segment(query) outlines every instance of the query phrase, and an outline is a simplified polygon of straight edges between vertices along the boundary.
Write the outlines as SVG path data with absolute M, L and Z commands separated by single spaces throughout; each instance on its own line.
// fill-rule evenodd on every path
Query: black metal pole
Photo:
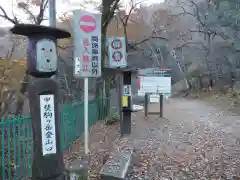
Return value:
M 126 95 L 127 101 L 127 106 L 123 107 L 122 108 L 123 116 L 122 123 L 121 136 L 132 133 L 131 132 L 131 118 L 132 108 L 132 104 L 131 99 L 132 101 L 131 94 L 131 77 L 132 73 L 131 70 L 128 70 L 123 72 L 123 84 L 124 88 L 130 89 L 128 90 L 128 95 L 124 94 L 125 97 Z
M 163 96 L 164 98 L 163 94 L 160 94 L 160 117 L 163 117 Z
M 147 118 L 148 114 L 148 94 L 145 94 L 144 98 L 145 98 L 144 102 L 144 106 L 145 118 Z
M 123 80 L 122 76 L 123 78 L 122 74 L 118 74 L 117 77 L 118 75 L 118 83 L 117 81 L 118 86 L 118 90 L 117 91 L 119 92 L 117 92 L 119 100 L 118 98 L 118 106 L 119 104 L 118 110 L 120 117 L 120 132 L 121 136 L 124 134 L 123 131 L 124 133 L 123 128 L 123 117 L 122 106 L 122 102 L 123 90 L 122 92 L 123 86 Z

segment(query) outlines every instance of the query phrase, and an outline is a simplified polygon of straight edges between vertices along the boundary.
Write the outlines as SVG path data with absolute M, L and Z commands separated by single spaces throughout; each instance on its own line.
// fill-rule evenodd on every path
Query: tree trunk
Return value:
M 189 87 L 189 83 L 183 70 L 181 65 L 179 61 L 177 60 L 176 56 L 177 55 L 173 55 L 173 59 L 174 59 L 180 71 L 183 76 L 184 81 L 187 89 L 189 89 L 190 85 Z M 175 54 L 175 52 L 173 49 L 174 53 Z
M 128 53 L 128 42 L 127 29 L 127 25 L 123 25 L 124 27 L 124 35 L 126 43 L 126 53 Z
M 209 83 L 209 87 L 210 91 L 212 88 L 213 82 L 212 84 L 213 80 L 213 77 L 210 65 L 209 64 L 209 56 L 211 53 L 211 43 L 210 45 L 211 41 L 211 34 L 207 34 L 207 49 L 206 60 L 207 68 L 209 72 L 209 78 L 210 78 Z
M 22 82 L 21 81 L 20 93 L 24 95 L 26 93 L 28 85 L 29 78 L 28 77 L 28 72 L 26 72 L 24 78 Z M 21 115 L 23 110 L 24 103 L 24 99 L 22 98 L 18 98 L 17 101 L 16 110 L 15 115 Z

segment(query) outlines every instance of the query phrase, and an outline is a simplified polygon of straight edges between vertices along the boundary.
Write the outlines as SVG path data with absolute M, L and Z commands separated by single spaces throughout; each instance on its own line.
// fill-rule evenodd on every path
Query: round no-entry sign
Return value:
M 85 15 L 81 17 L 79 21 L 80 27 L 80 29 L 87 33 L 89 33 L 93 32 L 96 28 L 96 21 L 92 16 L 88 15 Z

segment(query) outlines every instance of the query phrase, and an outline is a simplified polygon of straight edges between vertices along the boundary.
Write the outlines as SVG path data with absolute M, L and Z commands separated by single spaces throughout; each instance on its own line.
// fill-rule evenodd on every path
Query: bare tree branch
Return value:
M 104 21 L 102 24 L 102 29 L 106 29 L 108 25 L 110 22 L 110 21 L 114 15 L 115 11 L 119 5 L 120 0 L 115 0 L 114 2 L 108 1 L 103 1 L 102 7 L 103 6 L 102 18 Z M 105 8 L 109 7 L 111 8 L 105 9 L 104 10 L 104 6 Z M 111 4 L 106 4 L 109 3 Z
M 209 35 L 216 36 L 216 35 L 219 36 L 224 40 L 226 40 L 230 38 L 222 32 L 217 32 L 210 29 L 208 30 L 210 31 L 205 32 L 207 31 L 201 30 L 196 30 L 188 29 L 189 32 L 204 33 L 202 34 L 208 33 Z
M 0 13 L 1 11 L 0 17 L 4 18 L 5 19 L 14 24 L 19 24 L 19 20 L 18 22 L 17 18 L 10 18 L 7 14 L 3 7 L 1 5 L 0 8 Z
M 151 39 L 161 39 L 167 41 L 168 41 L 168 39 L 160 36 L 151 36 L 149 37 L 144 39 L 134 44 L 134 46 L 136 46 L 146 42 L 147 41 L 149 41 Z
M 152 35 L 146 38 L 145 38 L 142 40 L 138 42 L 131 45 L 131 47 L 137 46 L 146 42 L 150 40 L 151 39 L 159 39 L 167 41 L 168 41 L 170 40 L 166 38 L 161 36 L 157 36 L 155 35 L 161 32 L 165 30 L 164 29 L 158 30 L 154 29 L 156 30 L 153 30 Z
M 30 11 L 30 4 L 24 3 L 22 2 L 18 3 L 18 8 L 22 9 L 29 17 L 29 19 L 33 21 L 33 23 L 39 25 L 41 24 L 43 20 L 45 20 L 44 16 L 44 12 L 47 6 L 48 2 L 48 0 L 40 0 L 39 8 L 39 12 L 37 16 L 34 15 L 33 12 Z M 10 18 L 10 17 L 1 5 L 0 7 L 0 17 L 1 17 L 6 20 L 14 24 L 19 24 L 20 22 L 17 17 L 13 14 L 13 18 Z
M 48 2 L 48 0 L 42 0 L 40 5 L 39 12 L 36 18 L 36 24 L 40 25 L 41 23 L 44 19 L 44 12 L 47 6 Z
M 121 21 L 124 27 L 127 26 L 129 20 L 131 16 L 132 11 L 136 8 L 136 6 L 140 4 L 146 0 L 141 0 L 143 1 L 140 1 L 134 4 L 132 3 L 131 6 L 130 10 L 129 11 L 127 15 L 126 13 L 123 17 L 119 16 L 119 18 Z M 132 2 L 133 2 L 133 0 L 131 0 Z M 119 8 L 118 10 L 120 10 Z
M 29 19 L 33 21 L 34 24 L 37 24 L 36 18 L 33 13 L 29 10 L 29 4 L 23 3 L 25 2 L 20 2 L 19 4 L 18 2 L 18 7 L 24 11 L 24 12 L 30 16 L 30 18 Z
M 205 27 L 205 23 L 204 22 L 201 18 L 201 16 L 198 5 L 193 1 L 188 1 L 191 3 L 192 7 L 196 8 L 195 9 L 195 13 L 190 12 L 186 11 L 186 9 L 182 6 L 175 6 L 175 8 L 179 8 L 182 9 L 183 12 L 177 14 L 173 14 L 170 16 L 175 17 L 176 17 L 184 15 L 189 15 L 196 18 L 196 19 L 200 24 L 202 27 Z
M 201 46 L 206 48 L 206 45 L 202 42 L 191 41 L 187 41 L 187 42 L 181 44 L 173 48 L 175 49 L 178 50 L 176 49 L 181 49 L 185 47 L 188 47 L 190 45 L 201 45 Z

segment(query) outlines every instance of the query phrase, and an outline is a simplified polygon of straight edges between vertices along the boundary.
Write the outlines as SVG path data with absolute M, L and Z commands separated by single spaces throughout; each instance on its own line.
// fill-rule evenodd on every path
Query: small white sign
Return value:
M 126 44 L 125 37 L 108 37 L 108 49 L 109 63 L 109 67 L 114 68 L 122 68 L 127 66 L 126 46 Z
M 50 94 L 48 95 L 40 95 L 40 104 L 41 122 L 41 126 L 42 144 L 42 151 L 43 155 L 54 154 L 56 153 L 56 137 L 55 122 L 55 118 L 54 99 L 54 95 Z
M 139 91 L 142 93 L 153 93 L 160 94 L 171 93 L 171 77 L 141 77 L 140 80 L 140 87 Z
M 160 95 L 158 94 L 150 94 L 150 95 L 149 99 L 150 103 L 158 103 L 159 101 Z
M 123 95 L 126 96 L 131 96 L 131 85 L 124 85 L 123 90 Z

